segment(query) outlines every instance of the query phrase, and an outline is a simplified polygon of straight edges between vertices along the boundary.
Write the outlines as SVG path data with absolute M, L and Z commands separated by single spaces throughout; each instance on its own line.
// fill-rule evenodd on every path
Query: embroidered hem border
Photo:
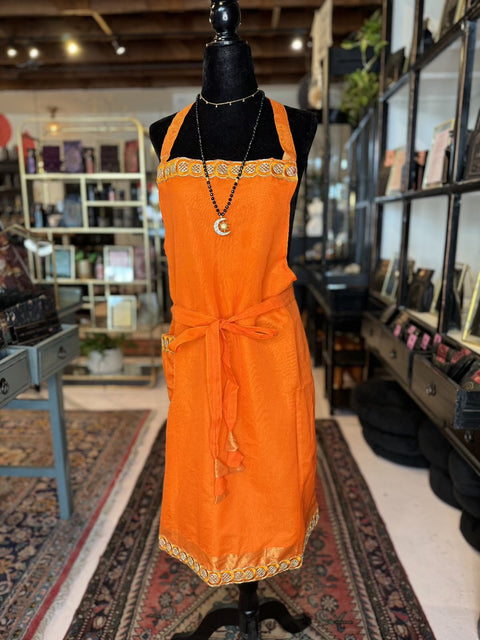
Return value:
M 278 562 L 270 563 L 267 565 L 252 566 L 230 570 L 212 571 L 203 566 L 192 556 L 180 547 L 173 544 L 164 536 L 160 534 L 159 539 L 159 548 L 167 553 L 174 558 L 182 562 L 188 566 L 205 582 L 211 587 L 215 587 L 233 583 L 240 583 L 263 579 L 271 577 L 276 574 L 291 569 L 296 569 L 301 567 L 303 562 L 303 554 L 290 557 L 291 558 Z M 313 530 L 317 524 L 319 519 L 319 513 L 317 509 L 308 526 L 305 537 L 304 549 Z
M 269 176 L 286 179 L 293 181 L 297 179 L 297 172 L 296 163 L 277 159 L 266 159 L 264 160 L 253 160 L 245 163 L 242 177 Z M 204 178 L 202 161 L 183 157 L 173 159 L 165 163 L 160 163 L 157 170 L 157 181 L 161 182 L 175 176 L 187 176 Z M 206 162 L 209 177 L 228 178 L 236 178 L 240 170 L 242 162 L 219 160 L 212 160 Z

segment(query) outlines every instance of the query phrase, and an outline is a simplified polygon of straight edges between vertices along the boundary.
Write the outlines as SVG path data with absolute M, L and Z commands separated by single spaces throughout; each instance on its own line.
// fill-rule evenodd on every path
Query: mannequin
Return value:
M 202 90 L 201 95 L 210 102 L 219 103 L 242 98 L 256 92 L 257 84 L 250 48 L 247 42 L 240 40 L 236 32 L 239 24 L 240 13 L 237 0 L 212 0 L 210 19 L 212 26 L 224 29 L 206 47 L 204 56 Z M 227 160 L 241 160 L 248 145 L 252 126 L 258 112 L 261 95 L 257 94 L 248 100 L 218 107 L 199 101 L 199 116 L 206 160 L 221 158 Z M 290 237 L 299 187 L 307 163 L 307 159 L 317 128 L 317 120 L 313 114 L 286 106 L 286 109 L 297 155 L 298 183 L 290 206 Z M 271 105 L 265 99 L 257 133 L 248 156 L 248 160 L 267 158 L 281 158 L 283 153 L 277 136 Z M 198 136 L 193 108 L 186 117 L 179 135 L 171 150 L 171 158 L 182 156 L 199 159 Z M 172 114 L 152 124 L 150 128 L 150 139 L 159 158 L 163 141 L 175 114 Z
M 212 0 L 210 20 L 216 32 L 214 40 L 206 45 L 204 59 L 202 89 L 197 108 L 202 135 L 204 156 L 206 160 L 222 159 L 236 161 L 242 160 L 248 147 L 253 125 L 257 116 L 262 96 L 259 92 L 249 45 L 238 37 L 237 31 L 240 21 L 240 12 L 237 0 Z M 274 618 L 288 631 L 295 633 L 304 629 L 311 623 L 307 616 L 292 617 L 281 602 L 271 601 L 259 604 L 256 581 L 239 584 L 239 610 L 232 607 L 216 609 L 208 614 L 193 634 L 178 634 L 183 638 L 207 639 L 218 627 L 226 625 L 238 625 L 242 633 L 250 640 L 259 638 L 259 620 Z M 292 227 L 299 184 L 307 162 L 307 158 L 317 127 L 316 118 L 308 112 L 286 107 L 288 118 L 297 156 L 298 183 L 290 204 L 290 236 Z M 272 107 L 268 100 L 264 100 L 257 133 L 248 154 L 248 160 L 271 158 L 282 158 L 283 152 L 275 125 Z M 170 157 L 200 158 L 200 154 L 195 110 L 193 107 L 186 116 L 170 152 Z M 152 124 L 150 128 L 150 139 L 160 160 L 164 139 L 175 113 Z

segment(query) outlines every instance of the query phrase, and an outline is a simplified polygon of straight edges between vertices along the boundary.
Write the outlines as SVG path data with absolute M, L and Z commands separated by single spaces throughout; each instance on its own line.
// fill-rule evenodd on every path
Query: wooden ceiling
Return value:
M 213 32 L 209 22 L 210 0 L 10 0 L 0 2 L 0 90 L 63 89 L 67 88 L 164 87 L 197 85 L 201 76 L 204 47 L 212 38 Z M 324 0 L 240 0 L 242 23 L 238 33 L 251 47 L 259 84 L 296 83 L 308 72 L 310 63 L 308 41 L 314 13 L 322 4 Z M 359 29 L 365 19 L 382 4 L 381 0 L 334 0 L 334 43 L 339 44 L 346 36 Z M 63 45 L 68 36 L 78 39 L 82 51 L 75 58 L 67 56 Z M 306 44 L 303 51 L 294 52 L 289 45 L 295 36 L 301 36 Z M 27 51 L 33 44 L 40 50 L 37 61 L 30 60 Z M 113 40 L 126 47 L 125 55 L 117 56 L 112 44 Z M 19 55 L 12 59 L 6 55 L 8 45 L 15 45 Z

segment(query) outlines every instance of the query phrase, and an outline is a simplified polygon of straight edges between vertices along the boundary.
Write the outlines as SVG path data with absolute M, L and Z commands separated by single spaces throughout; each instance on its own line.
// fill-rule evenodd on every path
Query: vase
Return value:
M 89 355 L 86 364 L 91 374 L 110 374 L 119 373 L 123 368 L 123 351 L 119 348 L 113 348 L 111 349 L 107 349 L 102 352 L 94 350 Z

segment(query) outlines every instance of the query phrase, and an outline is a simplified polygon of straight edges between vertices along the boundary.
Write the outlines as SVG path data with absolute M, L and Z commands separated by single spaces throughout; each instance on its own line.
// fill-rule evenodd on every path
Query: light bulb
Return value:
M 40 53 L 40 52 L 37 47 L 33 46 L 29 48 L 28 52 L 31 59 L 36 59 L 39 57 Z
M 67 54 L 73 56 L 78 55 L 80 51 L 80 47 L 77 41 L 71 39 L 66 42 L 65 48 L 66 47 Z
M 18 52 L 18 50 L 13 46 L 9 46 L 6 51 L 7 55 L 9 58 L 13 58 L 17 56 Z
M 299 37 L 297 37 L 292 40 L 291 45 L 290 45 L 292 49 L 296 51 L 300 51 L 303 47 L 303 40 Z

